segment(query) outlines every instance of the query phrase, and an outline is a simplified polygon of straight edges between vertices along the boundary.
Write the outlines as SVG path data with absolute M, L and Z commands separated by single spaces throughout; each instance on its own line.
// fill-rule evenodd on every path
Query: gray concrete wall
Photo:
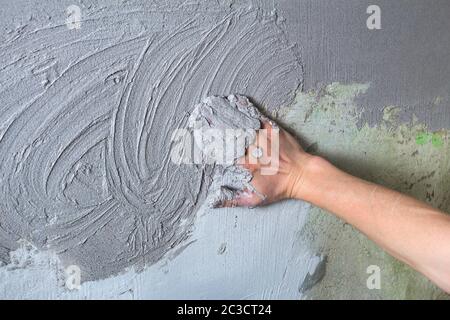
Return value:
M 146 232 L 135 233 L 136 227 L 154 213 L 146 202 L 129 211 L 128 199 L 137 194 L 137 199 L 146 199 L 148 183 L 136 185 L 131 178 L 144 164 L 127 172 L 122 165 L 111 166 L 108 155 L 120 139 L 126 144 L 134 139 L 115 134 L 117 115 L 126 109 L 131 119 L 124 132 L 132 133 L 144 110 L 164 110 L 155 119 L 165 120 L 171 111 L 175 124 L 182 119 L 176 112 L 188 112 L 203 95 L 238 92 L 248 95 L 298 135 L 309 151 L 322 155 L 351 173 L 412 195 L 450 212 L 449 145 L 450 43 L 449 1 L 367 1 L 341 0 L 293 1 L 175 1 L 171 2 L 121 1 L 45 1 L 36 6 L 32 1 L 22 0 L 0 4 L 0 147 L 2 153 L 0 223 L 0 298 L 235 298 L 239 299 L 404 298 L 445 299 L 449 297 L 416 272 L 393 259 L 350 226 L 323 211 L 301 202 L 288 201 L 260 209 L 207 209 L 200 200 L 188 207 L 169 211 L 184 220 L 163 243 L 171 248 L 158 251 Z M 232 46 L 244 57 L 253 57 L 241 66 L 248 78 L 238 76 L 237 70 L 209 52 Z M 71 148 L 74 140 L 79 147 L 92 145 L 91 151 L 71 163 L 69 158 L 45 156 Z M 380 5 L 382 30 L 367 30 L 367 5 Z M 73 4 L 81 8 L 82 18 L 79 30 L 66 27 L 67 8 Z M 372 290 L 367 287 L 370 265 L 380 268 L 381 288 Z M 70 278 L 71 266 L 81 266 L 81 287 L 71 291 Z M 191 37 L 160 43 L 189 22 Z M 171 125 L 156 132 L 144 125 L 150 142 L 155 142 Z M 163 88 L 181 100 L 160 100 L 155 88 Z M 182 177 L 171 191 L 187 190 L 185 194 L 202 194 L 201 189 L 177 188 L 184 183 Z M 182 61 L 184 68 L 174 69 L 163 61 Z M 121 243 L 142 245 L 142 250 L 122 249 Z M 267 55 L 259 55 L 248 48 L 262 45 Z M 146 223 L 144 230 L 167 231 Z M 262 36 L 245 38 L 241 30 Z M 246 38 L 248 46 L 229 42 Z M 212 71 L 218 64 L 226 66 L 225 71 Z M 103 257 L 101 264 L 94 262 L 96 253 Z M 163 164 L 163 157 L 153 157 L 154 163 Z M 280 66 L 279 61 L 289 61 L 287 70 Z M 96 129 L 85 137 L 84 128 Z M 264 45 L 271 43 L 274 53 Z M 221 28 L 229 19 L 230 27 Z
M 381 110 L 386 106 L 392 105 L 401 106 L 404 120 L 409 121 L 412 113 L 433 129 L 448 128 L 450 122 L 449 113 L 440 111 L 448 106 L 450 87 L 448 79 L 450 64 L 448 52 L 450 48 L 450 35 L 448 31 L 448 14 L 450 10 L 450 2 L 443 0 L 421 1 L 412 0 L 380 1 L 340 0 L 334 1 L 321 0 L 317 1 L 298 1 L 294 6 L 292 1 L 280 1 L 278 7 L 287 20 L 288 36 L 301 47 L 305 70 L 305 90 L 314 89 L 332 82 L 353 83 L 371 83 L 371 90 L 357 100 L 360 107 L 365 107 L 364 120 L 374 125 L 380 121 Z M 382 18 L 382 30 L 369 30 L 366 25 L 367 17 L 366 10 L 371 3 L 380 6 Z M 442 109 L 434 109 L 429 107 L 437 104 Z

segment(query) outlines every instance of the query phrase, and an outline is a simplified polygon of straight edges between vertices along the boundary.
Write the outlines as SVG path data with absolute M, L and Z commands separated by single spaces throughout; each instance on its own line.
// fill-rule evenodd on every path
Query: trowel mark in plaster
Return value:
M 83 44 L 96 39 L 96 31 L 89 34 L 79 33 L 80 37 L 69 43 L 65 42 L 66 33 L 74 34 L 63 28 L 42 28 L 30 35 L 25 33 L 11 39 L 2 49 L 1 82 L 8 84 L 1 92 L 0 152 L 1 172 L 0 258 L 7 263 L 7 250 L 14 248 L 14 242 L 23 237 L 38 247 L 56 250 L 65 264 L 75 264 L 81 267 L 84 280 L 103 278 L 121 271 L 128 266 L 154 263 L 189 236 L 197 208 L 200 204 L 210 180 L 210 171 L 197 166 L 177 166 L 168 161 L 171 145 L 170 138 L 172 129 L 185 126 L 188 113 L 195 104 L 207 95 L 237 92 L 248 95 L 265 107 L 276 108 L 290 101 L 293 92 L 301 83 L 302 68 L 297 55 L 284 40 L 282 31 L 273 18 L 260 16 L 257 11 L 237 11 L 230 14 L 204 19 L 201 12 L 194 17 L 177 12 L 177 18 L 183 17 L 177 28 L 160 33 L 142 32 L 136 37 L 123 38 L 122 33 L 111 30 L 112 37 L 102 38 L 99 42 L 103 47 L 93 47 L 82 55 Z M 46 80 L 44 89 L 33 78 L 32 71 L 50 58 L 53 66 L 58 65 L 58 73 Z M 58 50 L 62 43 L 75 51 L 81 57 L 64 66 L 69 50 Z M 91 23 L 113 28 L 118 26 L 94 19 Z M 28 88 L 22 96 L 15 93 L 18 88 Z M 26 53 L 37 49 L 35 56 Z M 105 29 L 92 28 L 108 34 Z

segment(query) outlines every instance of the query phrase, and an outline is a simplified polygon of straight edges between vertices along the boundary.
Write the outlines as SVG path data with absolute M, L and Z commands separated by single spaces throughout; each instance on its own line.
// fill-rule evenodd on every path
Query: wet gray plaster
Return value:
M 211 169 L 198 165 L 179 165 L 170 161 L 173 130 L 186 127 L 190 114 L 197 103 L 208 95 L 247 94 L 264 109 L 273 110 L 290 103 L 302 81 L 302 67 L 299 55 L 285 38 L 283 28 L 272 11 L 266 12 L 246 1 L 213 5 L 209 2 L 174 2 L 152 3 L 133 1 L 78 3 L 82 16 L 80 29 L 70 29 L 66 24 L 66 6 L 58 1 L 46 1 L 43 6 L 24 9 L 21 5 L 29 6 L 27 1 L 6 5 L 2 12 L 2 40 L 0 54 L 0 101 L 0 160 L 1 164 L 0 215 L 0 255 L 3 262 L 9 262 L 8 250 L 17 248 L 15 241 L 23 238 L 38 248 L 55 251 L 66 265 L 79 265 L 86 280 L 95 280 L 115 275 L 132 266 L 139 269 L 157 262 L 171 250 L 188 240 L 199 208 L 211 181 Z
M 200 163 L 205 165 L 214 166 L 213 181 L 208 191 L 209 195 L 207 201 L 211 209 L 223 206 L 226 201 L 232 201 L 237 197 L 252 192 L 259 194 L 257 190 L 251 185 L 252 175 L 250 171 L 235 164 L 238 159 L 244 157 L 248 147 L 255 142 L 257 130 L 261 128 L 262 121 L 266 119 L 247 97 L 240 95 L 230 95 L 226 97 L 213 96 L 205 98 L 202 102 L 196 105 L 188 120 L 190 132 L 186 135 L 190 142 L 185 151 L 190 156 L 187 162 Z M 261 200 L 265 197 L 261 193 Z
M 394 105 L 402 108 L 401 118 L 406 122 L 410 121 L 413 113 L 433 130 L 450 128 L 450 112 L 447 108 L 450 101 L 450 21 L 450 2 L 445 0 L 433 0 L 429 1 L 417 0 L 332 0 L 298 1 L 280 0 L 276 5 L 281 15 L 285 17 L 289 39 L 300 46 L 304 63 L 305 79 L 304 86 L 305 90 L 318 89 L 332 82 L 351 83 L 371 83 L 371 89 L 363 96 L 358 99 L 358 105 L 365 109 L 363 120 L 375 125 L 381 121 L 382 109 L 386 106 Z M 369 5 L 378 5 L 381 10 L 381 30 L 369 30 L 366 26 L 366 10 Z

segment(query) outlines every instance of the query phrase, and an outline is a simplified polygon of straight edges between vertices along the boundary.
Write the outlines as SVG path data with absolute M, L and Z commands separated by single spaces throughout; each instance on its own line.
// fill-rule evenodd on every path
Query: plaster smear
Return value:
M 184 8 L 180 3 L 159 5 L 138 5 L 128 2 L 120 5 L 84 6 L 80 30 L 67 29 L 64 15 L 48 19 L 40 11 L 9 27 L 0 46 L 0 164 L 0 260 L 10 264 L 9 251 L 17 248 L 17 241 L 23 238 L 41 250 L 56 252 L 63 265 L 80 265 L 84 280 L 95 280 L 116 274 L 131 266 L 139 268 L 156 262 L 189 238 L 198 208 L 203 201 L 214 171 L 203 166 L 180 166 L 169 161 L 172 130 L 186 126 L 194 105 L 205 97 L 236 92 L 248 95 L 263 108 L 273 110 L 293 100 L 295 90 L 302 82 L 302 67 L 295 49 L 284 40 L 283 27 L 278 24 L 276 15 L 263 12 L 253 7 L 221 7 L 212 9 L 200 2 L 193 8 Z M 48 12 L 66 12 L 55 2 Z
M 260 194 L 251 184 L 252 174 L 243 167 L 236 165 L 236 160 L 244 156 L 247 148 L 255 142 L 257 130 L 261 128 L 261 121 L 267 120 L 250 101 L 247 97 L 239 95 L 230 95 L 226 97 L 213 96 L 205 98 L 202 103 L 198 104 L 189 118 L 189 129 L 193 132 L 194 144 L 198 152 L 194 151 L 194 158 L 198 153 L 201 157 L 200 162 L 207 164 L 214 165 L 213 181 L 209 193 L 208 202 L 210 207 L 218 207 L 225 201 L 250 193 L 255 193 L 265 199 L 264 195 Z

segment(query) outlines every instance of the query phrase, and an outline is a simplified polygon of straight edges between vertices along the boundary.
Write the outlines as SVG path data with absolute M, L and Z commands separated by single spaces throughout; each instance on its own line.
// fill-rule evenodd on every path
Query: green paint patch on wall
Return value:
M 314 146 L 314 152 L 325 157 L 343 170 L 360 177 L 383 185 L 413 196 L 445 211 L 450 212 L 450 147 L 448 130 L 431 132 L 414 117 L 408 124 L 399 121 L 400 108 L 388 105 L 384 110 L 379 124 L 373 126 L 361 122 L 361 108 L 356 105 L 355 98 L 369 90 L 369 84 L 347 84 L 333 83 L 318 91 L 299 92 L 293 105 L 282 110 L 276 117 L 297 134 L 305 147 Z M 303 231 L 304 240 L 310 243 L 313 250 L 327 254 L 328 260 L 327 270 L 324 279 L 306 294 L 312 298 L 387 298 L 396 299 L 447 298 L 449 297 L 418 273 L 391 257 L 364 236 L 342 221 L 318 208 L 312 208 L 309 219 Z M 369 276 L 366 271 L 370 265 L 378 265 L 381 270 L 381 290 L 368 290 L 366 283 Z
M 430 142 L 433 146 L 438 148 L 443 146 L 444 144 L 444 140 L 447 136 L 445 132 L 433 132 L 435 133 L 427 132 L 419 132 L 416 137 L 416 143 L 419 145 L 424 145 Z

